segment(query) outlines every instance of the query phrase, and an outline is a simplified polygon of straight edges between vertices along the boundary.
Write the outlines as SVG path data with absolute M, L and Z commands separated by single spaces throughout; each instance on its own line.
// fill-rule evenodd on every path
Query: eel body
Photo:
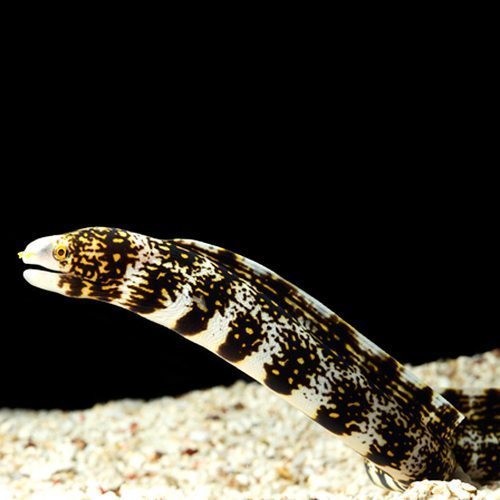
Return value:
M 31 269 L 25 271 L 25 279 L 35 286 L 71 297 L 95 299 L 120 306 L 168 328 L 211 351 L 264 385 L 341 439 L 369 462 L 369 477 L 380 477 L 382 486 L 400 490 L 416 479 L 451 479 L 459 465 L 485 478 L 497 473 L 493 464 L 497 454 L 498 430 L 490 421 L 491 409 L 478 397 L 475 406 L 466 396 L 455 391 L 442 396 L 420 381 L 403 366 L 318 301 L 263 266 L 227 250 L 192 240 L 162 240 L 112 228 L 87 228 L 62 235 L 46 237 L 32 242 L 21 256 L 25 263 L 40 265 L 57 273 Z M 472 446 L 475 438 L 486 430 L 491 447 Z M 487 416 L 473 425 L 477 409 Z

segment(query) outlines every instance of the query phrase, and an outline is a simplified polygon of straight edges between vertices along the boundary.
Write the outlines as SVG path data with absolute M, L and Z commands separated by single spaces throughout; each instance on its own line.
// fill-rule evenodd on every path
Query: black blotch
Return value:
M 308 387 L 311 385 L 310 380 L 313 376 L 322 373 L 320 361 L 317 350 L 317 343 L 305 336 L 299 336 L 297 332 L 291 329 L 282 328 L 280 332 L 280 337 L 278 341 L 281 345 L 281 352 L 272 356 L 272 362 L 264 365 L 266 376 L 264 380 L 264 384 L 274 391 L 280 394 L 289 395 L 293 390 L 304 386 Z
M 61 274 L 59 278 L 59 282 L 58 286 L 64 290 L 66 295 L 70 296 L 68 297 L 78 298 L 82 296 L 82 291 L 85 286 L 84 280 L 77 278 L 73 277 L 70 275 Z
M 231 324 L 225 342 L 218 348 L 218 354 L 228 361 L 233 363 L 240 361 L 257 350 L 262 342 L 263 331 L 261 325 L 260 318 L 252 316 L 249 312 L 237 316 L 236 320 Z
M 351 382 L 345 379 L 341 384 L 337 384 L 333 389 L 328 404 L 320 407 L 317 412 L 315 420 L 332 432 L 341 435 L 351 435 L 353 432 L 361 432 L 360 424 L 367 421 L 367 417 L 371 410 L 371 403 L 369 394 L 357 391 Z M 329 415 L 334 413 L 334 417 Z
M 197 305 L 194 308 L 177 321 L 174 330 L 179 333 L 186 336 L 193 335 L 197 334 L 207 329 L 208 322 L 211 317 L 207 313 L 206 311 L 202 311 Z
M 423 406 L 431 410 L 430 406 L 431 406 L 433 395 L 433 391 L 430 387 L 426 386 L 414 391 L 414 398 Z
M 398 363 L 391 357 L 387 356 L 383 356 L 373 360 L 373 363 L 377 366 L 378 370 L 374 370 L 370 375 L 370 381 L 382 389 L 392 385 L 400 379 L 399 374 L 398 375 L 400 369 Z
M 228 265 L 232 267 L 236 265 L 238 265 L 238 260 L 236 254 L 228 250 L 221 248 L 219 248 L 216 253 L 217 253 L 217 256 L 223 264 L 224 265 Z
M 223 266 L 212 261 L 216 271 L 208 275 L 198 276 L 195 287 L 193 285 L 193 294 L 198 300 L 190 311 L 177 321 L 174 330 L 183 335 L 195 335 L 207 329 L 208 323 L 213 316 L 218 312 L 223 316 L 228 305 L 231 300 L 231 296 L 232 290 L 239 279 L 232 271 Z M 176 245 L 170 244 L 170 259 L 181 267 L 186 275 L 195 275 L 196 270 L 202 261 L 199 255 Z

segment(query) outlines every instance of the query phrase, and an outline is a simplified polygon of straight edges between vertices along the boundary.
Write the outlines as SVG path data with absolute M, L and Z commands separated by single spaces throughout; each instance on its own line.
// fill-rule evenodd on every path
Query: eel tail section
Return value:
M 462 413 L 466 418 L 455 434 L 454 451 L 457 461 L 472 479 L 484 481 L 500 479 L 499 451 L 500 447 L 500 389 L 496 388 L 489 389 L 446 389 L 441 394 Z

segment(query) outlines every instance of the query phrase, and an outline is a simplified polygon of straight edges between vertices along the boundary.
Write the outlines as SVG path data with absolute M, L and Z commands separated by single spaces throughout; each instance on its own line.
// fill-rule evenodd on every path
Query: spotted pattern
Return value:
M 500 389 L 472 389 L 466 390 L 460 389 L 446 389 L 441 394 L 460 411 L 466 418 L 455 434 L 453 449 L 457 462 L 472 479 L 486 481 L 499 479 L 498 457 L 500 440 Z M 410 483 L 406 482 L 398 482 L 389 474 L 369 461 L 365 461 L 365 467 L 368 475 L 373 483 L 384 488 L 402 492 Z
M 423 477 L 442 478 L 451 475 L 455 467 L 452 449 L 449 443 L 451 434 L 462 418 L 459 412 L 408 372 L 404 367 L 324 306 L 282 278 L 256 263 L 226 250 L 199 242 L 176 240 L 177 244 L 200 253 L 224 266 L 230 267 L 240 277 L 279 307 L 278 316 L 281 332 L 277 341 L 280 347 L 267 365 L 264 383 L 276 392 L 286 395 L 306 386 L 309 390 L 309 395 L 317 404 L 312 418 L 332 432 L 347 438 L 358 434 L 357 442 L 353 447 L 377 465 L 396 472 L 401 481 Z
M 465 415 L 466 419 L 456 436 L 456 443 L 454 449 L 457 461 L 472 478 L 478 480 L 492 480 L 498 478 L 500 468 L 499 463 L 500 435 L 500 389 L 470 390 L 447 389 L 441 394 Z
M 340 438 L 371 462 L 374 475 L 386 474 L 398 488 L 413 480 L 428 478 L 446 479 L 452 476 L 456 466 L 454 451 L 456 431 L 464 416 L 445 399 L 417 379 L 404 367 L 319 302 L 263 266 L 226 250 L 191 240 L 160 240 L 118 229 L 89 228 L 64 235 L 58 243 L 67 246 L 67 258 L 61 264 L 60 288 L 69 296 L 95 299 L 114 303 L 170 328 L 187 338 L 209 349 L 268 387 Z

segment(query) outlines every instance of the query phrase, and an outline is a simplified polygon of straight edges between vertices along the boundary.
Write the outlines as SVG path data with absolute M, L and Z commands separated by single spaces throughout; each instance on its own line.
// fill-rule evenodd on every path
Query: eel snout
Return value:
M 24 264 L 39 266 L 47 270 L 35 269 L 28 269 L 24 271 L 23 276 L 30 285 L 49 291 L 61 293 L 59 285 L 59 278 L 62 273 L 60 267 L 59 262 L 54 258 L 53 253 L 55 247 L 60 236 L 50 236 L 37 239 L 30 243 L 28 245 L 24 251 L 18 253 L 18 257 L 22 260 Z

